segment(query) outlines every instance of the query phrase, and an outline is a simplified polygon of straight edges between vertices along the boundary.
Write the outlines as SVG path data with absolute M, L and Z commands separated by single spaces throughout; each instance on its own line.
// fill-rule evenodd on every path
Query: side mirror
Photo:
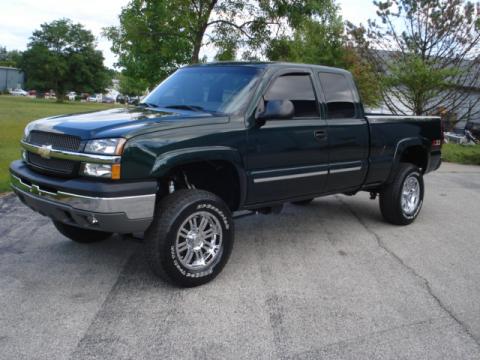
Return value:
M 289 100 L 271 100 L 266 102 L 264 110 L 256 115 L 257 123 L 263 125 L 266 120 L 273 119 L 291 119 L 294 115 L 294 107 L 293 103 Z

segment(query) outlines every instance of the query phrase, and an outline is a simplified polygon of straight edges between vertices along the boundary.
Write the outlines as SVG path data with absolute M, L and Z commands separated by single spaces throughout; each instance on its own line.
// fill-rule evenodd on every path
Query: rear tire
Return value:
M 220 273 L 230 257 L 234 240 L 234 226 L 230 210 L 221 198 L 207 191 L 181 189 L 169 195 L 157 203 L 153 222 L 146 231 L 144 245 L 146 257 L 154 273 L 166 281 L 178 286 L 191 287 L 202 285 L 212 280 Z
M 93 243 L 101 241 L 111 237 L 112 233 L 86 229 L 65 224 L 57 221 L 53 221 L 53 223 L 56 228 L 61 234 L 78 243 Z
M 305 206 L 310 204 L 314 199 L 315 198 L 311 198 L 309 199 L 302 200 L 298 201 L 296 201 L 290 202 L 293 204 L 299 206 Z
M 380 209 L 383 216 L 386 221 L 396 225 L 407 225 L 413 222 L 419 214 L 423 203 L 424 191 L 424 184 L 422 174 L 417 166 L 409 163 L 400 163 L 394 181 L 386 186 L 380 193 Z

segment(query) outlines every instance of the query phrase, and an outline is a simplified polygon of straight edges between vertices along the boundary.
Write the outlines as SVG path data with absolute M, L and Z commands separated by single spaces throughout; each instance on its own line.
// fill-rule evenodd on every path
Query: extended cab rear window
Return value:
M 319 114 L 317 102 L 310 75 L 306 74 L 287 74 L 276 78 L 264 96 L 265 101 L 276 100 L 289 100 L 293 103 L 295 112 L 294 117 L 298 118 L 307 117 L 318 117 Z
M 324 93 L 327 107 L 327 118 L 333 119 L 348 118 L 355 118 L 356 113 L 355 110 L 355 104 L 351 87 L 347 79 L 344 75 L 334 73 L 320 72 L 319 75 L 320 82 Z

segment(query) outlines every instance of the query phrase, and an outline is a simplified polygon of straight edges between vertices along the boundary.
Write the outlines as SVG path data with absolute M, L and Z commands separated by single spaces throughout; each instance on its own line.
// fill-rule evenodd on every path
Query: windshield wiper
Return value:
M 167 108 L 178 109 L 182 109 L 194 111 L 199 112 L 212 112 L 212 111 L 204 109 L 203 107 L 194 105 L 178 104 L 174 105 L 168 105 L 163 107 Z
M 151 107 L 155 108 L 160 107 L 157 104 L 146 102 L 142 102 L 140 103 L 136 106 L 140 106 Z

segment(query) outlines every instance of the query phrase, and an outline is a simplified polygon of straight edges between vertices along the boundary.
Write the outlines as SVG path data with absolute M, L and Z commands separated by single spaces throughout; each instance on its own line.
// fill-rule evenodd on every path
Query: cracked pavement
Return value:
M 75 244 L 57 233 L 48 219 L 34 213 L 9 194 L 0 199 L 0 359 L 395 359 L 480 359 L 480 167 L 445 164 L 438 171 L 425 177 L 426 197 L 421 214 L 415 223 L 406 227 L 393 226 L 382 222 L 377 201 L 370 201 L 366 192 L 353 197 L 339 195 L 317 199 L 307 207 L 287 205 L 280 215 L 256 215 L 236 220 L 236 243 L 229 263 L 219 277 L 211 283 L 195 289 L 178 289 L 166 285 L 152 275 L 143 260 L 141 242 L 131 238 L 114 237 L 104 242 L 91 245 Z

